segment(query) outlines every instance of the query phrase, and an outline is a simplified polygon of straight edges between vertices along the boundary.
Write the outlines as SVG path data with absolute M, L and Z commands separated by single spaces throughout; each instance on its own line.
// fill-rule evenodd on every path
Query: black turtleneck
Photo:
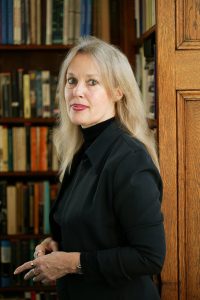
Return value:
M 108 126 L 115 120 L 114 116 L 113 118 L 107 120 L 92 126 L 87 128 L 82 128 L 81 126 L 81 131 L 83 135 L 84 141 L 84 149 L 87 149 L 94 141 L 105 129 Z
M 114 117 L 107 120 L 97 124 L 90 127 L 84 128 L 81 127 L 81 131 L 83 135 L 84 142 L 82 146 L 78 152 L 75 155 L 72 163 L 71 170 L 70 172 L 72 177 L 76 171 L 77 168 L 80 162 L 81 161 L 86 150 L 95 140 L 110 124 L 114 122 L 115 118 L 116 117 Z

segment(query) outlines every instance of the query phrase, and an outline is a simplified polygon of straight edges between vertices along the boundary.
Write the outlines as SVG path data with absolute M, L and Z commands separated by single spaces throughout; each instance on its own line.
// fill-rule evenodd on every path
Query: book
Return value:
M 24 127 L 13 127 L 13 165 L 14 171 L 26 171 L 26 128 Z
M 8 30 L 8 36 L 7 40 L 8 44 L 13 44 L 13 0 L 7 0 L 7 8 L 8 12 L 7 21 L 8 27 L 7 32 Z
M 9 240 L 1 240 L 0 243 L 0 263 L 1 261 L 0 267 L 1 271 L 0 280 L 0 287 L 7 287 L 11 286 L 12 282 L 11 276 L 11 244 Z
M 75 1 L 73 0 L 69 0 L 68 13 L 68 44 L 70 44 L 70 45 L 74 43 L 74 37 L 75 21 Z
M 49 234 L 50 232 L 49 220 L 50 206 L 50 186 L 48 181 L 44 181 L 43 183 L 44 187 L 43 199 L 44 203 L 44 212 L 43 217 L 44 215 L 43 224 L 43 230 L 44 234 Z
M 3 126 L 2 131 L 2 171 L 7 171 L 9 170 L 8 165 L 8 128 L 5 126 Z
M 2 35 L 1 40 L 2 38 L 2 44 L 7 44 L 8 42 L 8 1 L 6 0 L 1 0 L 0 5 L 1 3 L 1 23 L 2 31 Z
M 50 82 L 50 71 L 48 70 L 42 70 L 41 74 L 42 88 L 42 102 L 43 110 L 42 117 L 50 117 L 51 103 L 51 99 Z
M 37 27 L 37 23 L 36 8 L 36 0 L 30 0 L 30 44 L 36 44 L 37 39 L 36 35 L 37 31 L 36 25 Z
M 31 106 L 30 89 L 30 78 L 29 74 L 24 74 L 23 77 L 23 93 L 24 109 L 24 118 L 30 118 L 31 116 Z
M 39 143 L 39 153 L 38 151 L 39 164 L 38 169 L 41 171 L 47 171 L 48 169 L 48 150 L 47 146 L 48 138 L 48 128 L 43 126 L 39 127 L 40 132 Z
M 12 0 L 14 1 L 13 4 L 13 40 L 14 44 L 21 44 L 22 36 L 21 18 L 21 0 Z
M 0 234 L 3 235 L 7 234 L 7 198 L 6 189 L 7 183 L 4 179 L 3 181 L 0 181 L 0 214 Z
M 42 38 L 42 32 L 41 34 L 42 28 L 42 21 L 41 19 L 42 15 L 41 0 L 36 0 L 36 44 L 39 45 L 41 44 Z
M 74 41 L 75 41 L 80 37 L 81 27 L 81 0 L 75 0 L 74 17 Z
M 36 117 L 37 115 L 37 106 L 36 89 L 36 72 L 35 70 L 31 70 L 29 71 L 28 71 L 30 82 L 30 108 L 31 112 L 30 113 L 31 117 Z
M 7 131 L 8 137 L 8 171 L 12 171 L 13 169 L 13 135 L 12 128 L 10 127 L 8 127 L 8 133 Z
M 16 234 L 18 233 L 17 230 L 17 200 L 16 187 L 14 186 L 7 186 L 7 223 L 7 234 L 10 235 Z
M 63 5 L 64 4 L 63 0 L 54 0 L 52 6 L 52 43 L 55 44 L 62 44 L 63 42 Z
M 66 45 L 68 44 L 68 38 L 69 40 L 68 33 L 69 29 L 68 28 L 69 24 L 68 23 L 69 15 L 68 17 L 69 11 L 69 0 L 64 0 L 63 7 L 63 44 Z
M 50 0 L 46 0 L 46 45 L 48 45 L 52 44 L 52 1 Z

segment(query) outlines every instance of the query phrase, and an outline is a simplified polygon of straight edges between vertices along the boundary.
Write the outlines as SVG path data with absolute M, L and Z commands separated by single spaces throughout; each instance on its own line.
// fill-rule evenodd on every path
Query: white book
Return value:
M 52 0 L 47 0 L 46 5 L 46 45 L 51 45 L 52 43 Z
M 14 0 L 13 5 L 13 38 L 14 44 L 21 44 L 22 35 L 21 24 L 21 0 Z

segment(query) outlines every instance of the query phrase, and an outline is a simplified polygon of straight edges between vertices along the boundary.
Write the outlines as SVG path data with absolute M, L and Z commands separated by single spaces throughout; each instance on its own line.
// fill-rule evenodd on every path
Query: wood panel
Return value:
M 162 207 L 164 214 L 164 221 L 166 236 L 167 252 L 163 271 L 161 275 L 162 283 L 162 298 L 167 300 L 171 299 L 175 300 L 178 299 L 178 270 L 177 247 L 177 171 L 176 167 L 177 163 L 176 148 L 176 102 L 173 100 L 176 99 L 175 80 L 175 25 L 175 2 L 172 0 L 167 1 L 163 0 L 159 0 L 156 7 L 157 15 L 157 27 L 156 44 L 158 45 L 157 50 L 157 77 L 158 113 L 159 155 L 161 172 L 164 185 L 163 202 Z
M 200 299 L 200 270 L 199 266 L 200 250 L 200 236 L 199 232 L 200 224 L 200 179 L 199 175 L 200 165 L 200 91 L 183 91 L 177 93 L 177 115 L 178 137 L 177 136 L 178 145 L 178 210 L 179 262 L 180 299 Z
M 177 37 L 176 44 L 178 49 L 200 49 L 200 0 L 177 0 L 176 3 L 177 4 L 176 9 L 176 25 Z
M 176 89 L 179 90 L 185 90 L 196 89 L 198 90 L 200 86 L 200 51 L 192 50 L 193 51 L 183 50 L 181 51 L 176 51 L 176 62 L 175 66 L 176 72 Z
M 164 193 L 163 208 L 165 220 L 165 224 L 167 247 L 167 254 L 164 268 L 162 274 L 163 287 L 162 288 L 162 300 L 177 299 L 183 300 L 200 299 L 200 237 L 199 233 L 200 221 L 200 103 L 200 0 L 179 0 L 173 1 L 157 0 L 157 60 L 158 108 L 159 147 L 161 171 L 164 184 Z

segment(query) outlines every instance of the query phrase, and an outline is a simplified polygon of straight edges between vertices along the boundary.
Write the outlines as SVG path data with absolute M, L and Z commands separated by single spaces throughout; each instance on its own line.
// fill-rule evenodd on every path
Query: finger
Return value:
M 35 251 L 34 254 L 34 258 L 35 258 L 45 255 L 45 250 L 39 249 Z
M 58 243 L 53 240 L 50 242 L 50 244 L 52 251 L 58 251 Z
M 25 274 L 24 279 L 24 280 L 28 280 L 34 277 L 35 275 L 34 269 L 31 270 L 27 273 Z
M 40 273 L 41 274 L 39 274 L 35 276 L 34 275 L 33 281 L 36 282 L 43 282 L 41 281 L 46 280 L 45 276 L 44 275 Z
M 49 281 L 45 279 L 40 282 L 44 285 L 49 285 L 50 283 L 50 281 Z
M 27 262 L 15 269 L 14 274 L 15 275 L 16 275 L 26 270 L 32 269 L 34 265 L 33 261 L 29 261 Z

